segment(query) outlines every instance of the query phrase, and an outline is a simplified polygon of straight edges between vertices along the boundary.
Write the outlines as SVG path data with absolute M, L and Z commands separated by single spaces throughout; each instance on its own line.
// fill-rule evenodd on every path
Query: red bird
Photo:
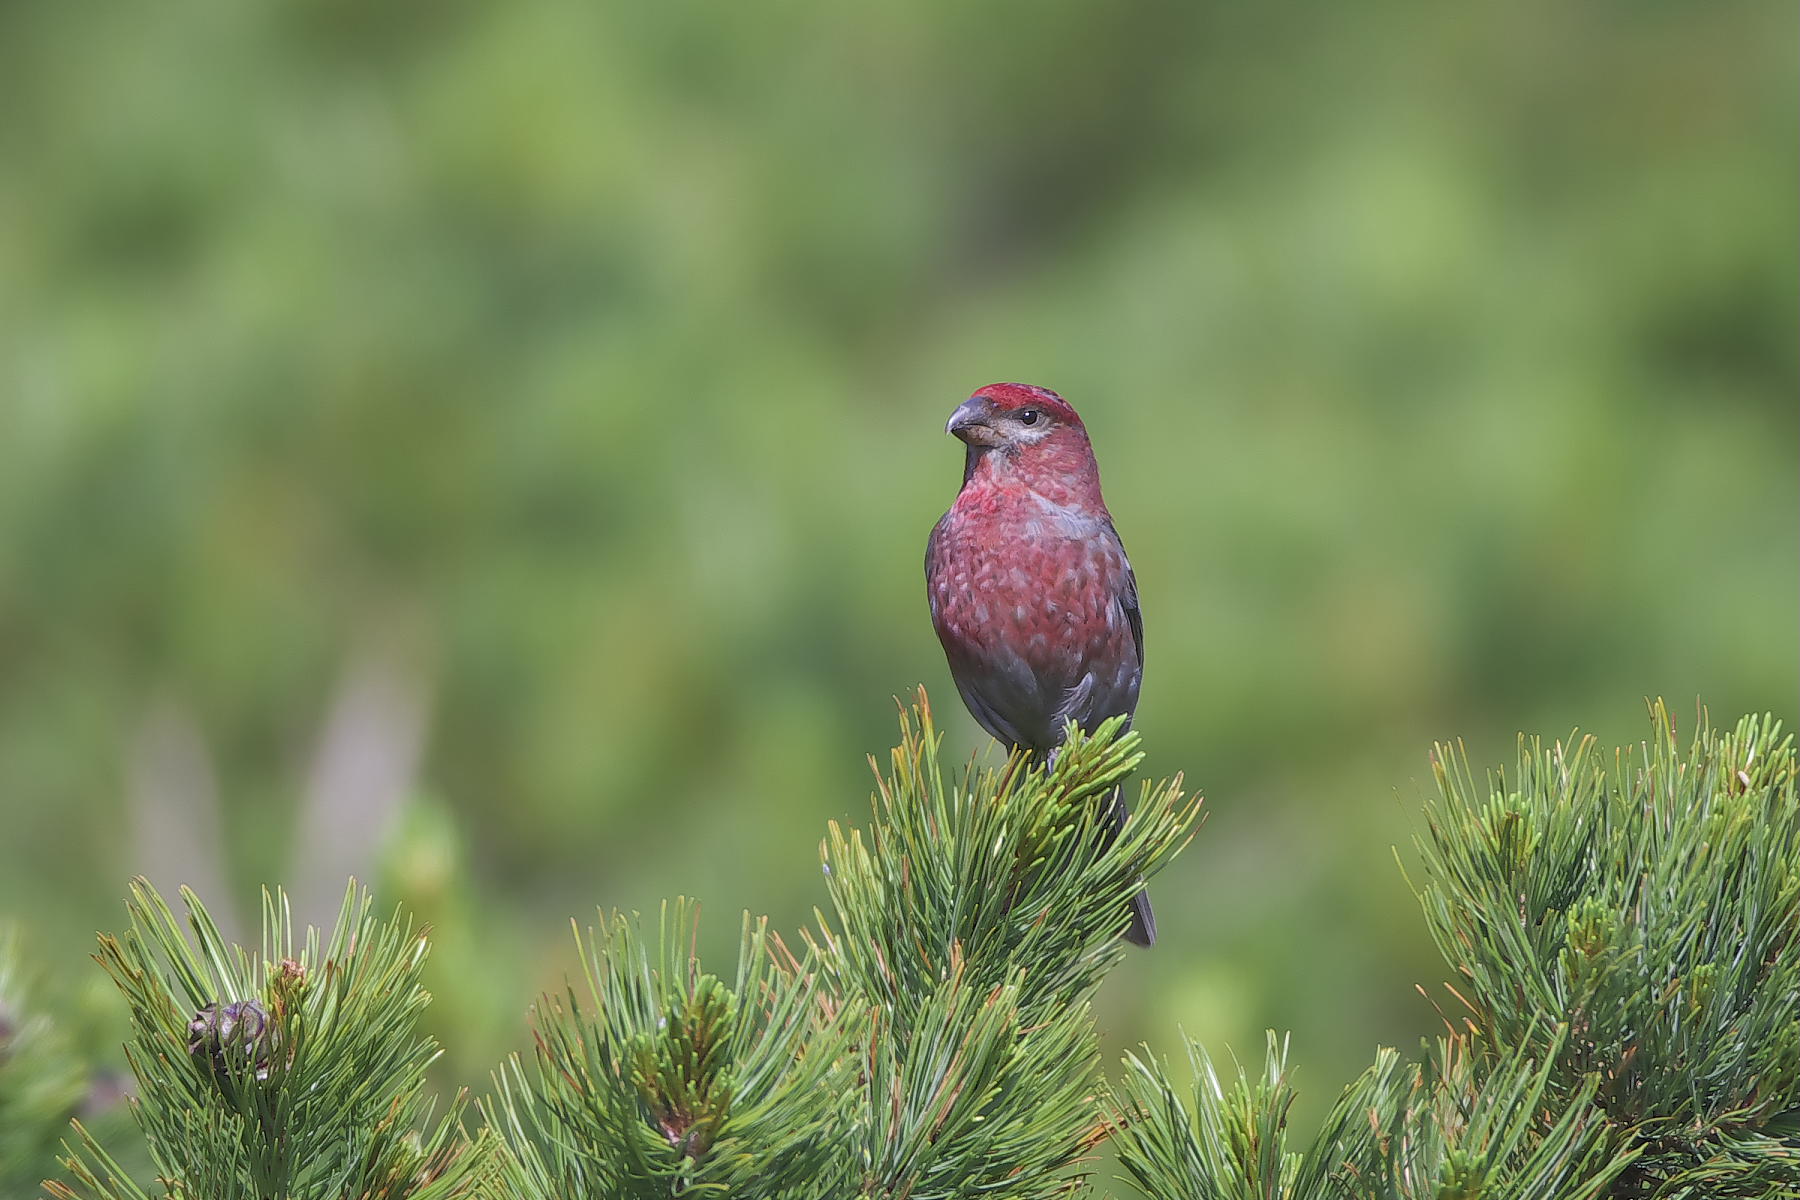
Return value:
M 979 389 L 951 415 L 946 431 L 967 444 L 960 494 L 930 535 L 925 562 L 929 608 L 959 693 L 976 720 L 997 739 L 1049 762 L 1065 738 L 1068 721 L 1090 731 L 1106 718 L 1134 713 L 1143 671 L 1143 633 L 1135 577 L 1102 496 L 1098 468 L 1085 428 L 1073 408 L 1054 392 L 1025 384 L 999 383 Z M 1133 898 L 1126 938 L 1140 946 L 1154 944 L 1155 926 L 1146 891 Z M 1111 814 L 1116 829 L 1127 817 L 1122 793 L 1114 792 Z

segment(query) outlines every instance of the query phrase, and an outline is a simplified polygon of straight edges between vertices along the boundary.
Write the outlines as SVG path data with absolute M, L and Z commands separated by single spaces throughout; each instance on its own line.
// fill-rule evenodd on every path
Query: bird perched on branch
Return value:
M 929 536 L 925 564 L 930 612 L 959 692 L 975 719 L 998 740 L 1050 762 L 1065 738 L 1069 721 L 1089 731 L 1109 717 L 1134 713 L 1142 675 L 1143 635 L 1135 576 L 1101 495 L 1098 467 L 1085 429 L 1074 409 L 1053 391 L 1025 384 L 999 383 L 979 389 L 952 414 L 946 430 L 967 445 L 960 494 Z M 1124 937 L 1141 946 L 1153 944 L 1156 930 L 1146 891 L 1135 894 Z M 1117 831 L 1128 815 L 1121 791 L 1114 791 L 1109 814 Z

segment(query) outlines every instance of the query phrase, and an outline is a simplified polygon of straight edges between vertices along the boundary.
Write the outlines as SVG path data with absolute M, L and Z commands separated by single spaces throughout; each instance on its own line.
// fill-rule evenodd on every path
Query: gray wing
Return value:
M 924 559 L 924 570 L 928 603 L 934 625 L 938 617 L 939 606 L 933 581 L 940 542 L 946 514 L 934 526 L 928 538 Z
M 1142 618 L 1135 572 L 1129 565 L 1129 558 L 1126 554 L 1126 586 L 1120 595 L 1120 603 L 1134 639 L 1140 672 L 1144 662 L 1144 639 Z M 1109 520 L 1106 526 L 1124 553 L 1123 544 L 1115 528 Z

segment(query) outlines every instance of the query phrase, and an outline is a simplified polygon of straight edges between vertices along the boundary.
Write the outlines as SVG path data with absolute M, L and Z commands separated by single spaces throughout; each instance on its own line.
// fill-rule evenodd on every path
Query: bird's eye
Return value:
M 1042 414 L 1039 410 L 1032 408 L 1026 408 L 1019 411 L 1016 419 L 1023 425 L 1029 426 L 1034 425 L 1040 420 Z

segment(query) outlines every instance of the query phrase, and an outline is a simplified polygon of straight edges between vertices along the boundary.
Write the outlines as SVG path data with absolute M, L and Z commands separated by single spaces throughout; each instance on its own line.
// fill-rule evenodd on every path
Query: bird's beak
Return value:
M 985 398 L 975 397 L 965 402 L 953 412 L 946 426 L 946 432 L 970 445 L 983 447 L 998 445 L 1001 440 L 997 430 L 990 423 L 993 413 L 990 403 Z

